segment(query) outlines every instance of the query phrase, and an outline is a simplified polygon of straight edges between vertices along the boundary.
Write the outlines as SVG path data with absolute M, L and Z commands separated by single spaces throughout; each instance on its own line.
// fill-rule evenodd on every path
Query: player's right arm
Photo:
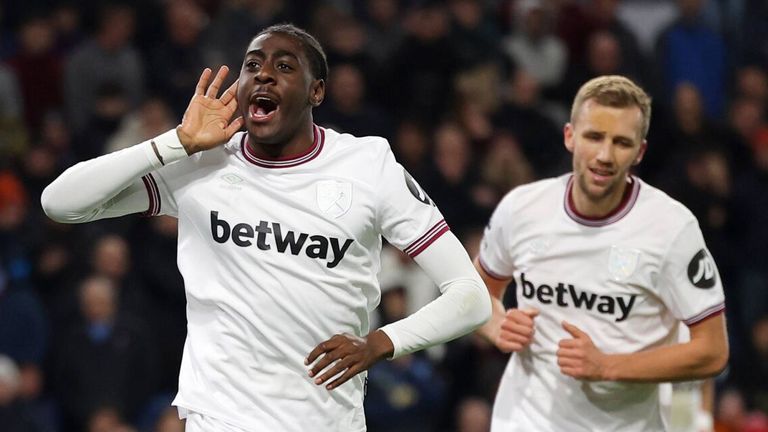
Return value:
M 242 117 L 229 122 L 237 108 L 235 83 L 218 99 L 217 94 L 228 72 L 228 67 L 222 66 L 209 86 L 212 71 L 206 68 L 202 74 L 180 126 L 153 139 L 129 148 L 80 163 L 68 169 L 44 190 L 41 199 L 42 208 L 50 218 L 60 223 L 78 223 L 152 210 L 152 202 L 147 192 L 152 186 L 142 177 L 159 168 L 196 152 L 213 148 L 226 142 L 243 124 Z
M 502 302 L 502 298 L 511 279 L 498 279 L 488 273 L 483 267 L 478 256 L 474 260 L 474 265 L 490 294 L 492 303 L 492 318 L 476 331 L 500 350 L 507 353 L 523 351 L 531 342 L 535 331 L 534 326 L 534 319 L 538 314 L 538 310 L 532 309 L 521 309 L 513 308 L 506 310 Z
M 492 318 L 476 332 L 492 343 L 503 352 L 518 352 L 526 349 L 531 342 L 534 334 L 534 319 L 538 314 L 538 310 L 532 309 L 505 309 L 502 300 L 507 287 L 511 281 L 515 267 L 510 244 L 515 243 L 512 239 L 515 229 L 509 226 L 510 222 L 516 220 L 515 190 L 507 194 L 497 206 L 484 232 L 480 250 L 473 262 L 476 269 L 489 292 L 492 302 Z

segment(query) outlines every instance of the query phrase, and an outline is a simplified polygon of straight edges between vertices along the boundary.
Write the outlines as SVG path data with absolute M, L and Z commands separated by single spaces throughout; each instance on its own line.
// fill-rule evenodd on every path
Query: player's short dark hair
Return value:
M 322 47 L 316 38 L 304 30 L 290 23 L 283 23 L 270 26 L 260 31 L 254 38 L 255 39 L 265 34 L 281 34 L 290 36 L 298 40 L 304 50 L 306 56 L 310 62 L 314 78 L 326 81 L 328 77 L 328 65 L 326 55 Z

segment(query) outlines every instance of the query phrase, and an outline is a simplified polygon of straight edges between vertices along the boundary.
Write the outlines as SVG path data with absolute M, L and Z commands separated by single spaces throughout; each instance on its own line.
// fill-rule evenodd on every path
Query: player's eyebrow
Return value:
M 276 58 L 285 57 L 289 57 L 293 59 L 297 62 L 300 62 L 299 58 L 292 52 L 287 50 L 279 49 L 274 52 L 273 57 Z M 251 50 L 246 53 L 246 57 L 249 56 L 254 56 L 263 59 L 267 57 L 263 50 L 256 48 L 258 49 Z

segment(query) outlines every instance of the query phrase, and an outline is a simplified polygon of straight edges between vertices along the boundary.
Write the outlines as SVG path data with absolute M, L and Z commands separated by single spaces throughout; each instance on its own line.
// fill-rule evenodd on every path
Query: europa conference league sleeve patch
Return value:
M 418 200 L 423 203 L 427 205 L 435 206 L 434 202 L 431 199 L 415 180 L 407 171 L 408 170 L 403 169 L 403 172 L 406 185 L 411 194 Z
M 695 287 L 703 289 L 709 289 L 715 286 L 716 278 L 716 272 L 714 263 L 712 259 L 705 249 L 701 249 L 694 255 L 689 264 L 687 270 L 688 279 Z

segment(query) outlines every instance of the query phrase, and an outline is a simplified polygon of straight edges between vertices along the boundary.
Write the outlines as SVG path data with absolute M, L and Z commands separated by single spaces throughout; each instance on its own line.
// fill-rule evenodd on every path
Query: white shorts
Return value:
M 185 411 L 186 421 L 185 432 L 248 432 L 243 429 L 220 420 L 192 411 Z

